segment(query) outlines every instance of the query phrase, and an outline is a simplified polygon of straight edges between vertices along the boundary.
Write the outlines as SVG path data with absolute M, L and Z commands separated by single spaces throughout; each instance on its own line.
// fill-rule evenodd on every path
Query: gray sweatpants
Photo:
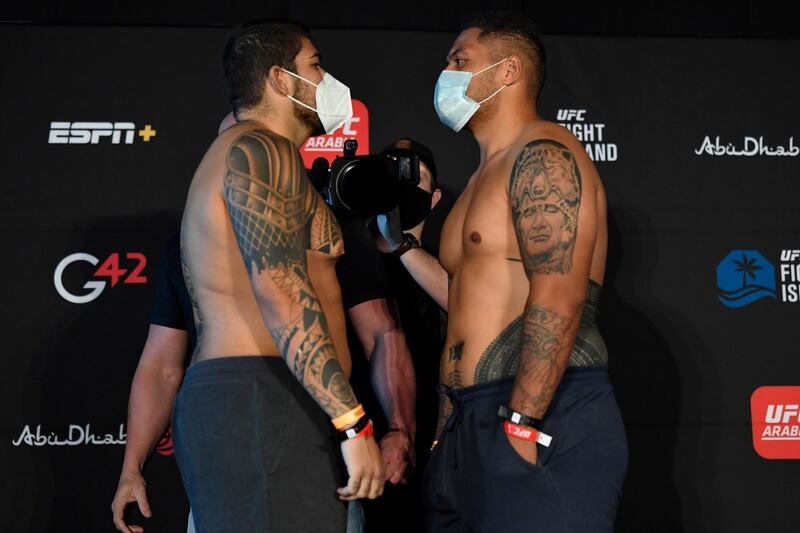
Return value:
M 188 369 L 174 406 L 172 421 L 175 455 L 191 507 L 197 533 L 296 532 L 346 532 L 348 507 L 338 499 L 336 489 L 344 485 L 345 479 L 339 444 L 332 439 L 332 429 L 327 416 L 298 382 L 280 357 L 224 357 L 197 362 Z

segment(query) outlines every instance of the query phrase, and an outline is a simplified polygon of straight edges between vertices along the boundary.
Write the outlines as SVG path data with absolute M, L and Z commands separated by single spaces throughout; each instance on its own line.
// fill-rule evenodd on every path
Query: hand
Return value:
M 379 214 L 376 219 L 377 225 L 382 237 L 385 239 L 391 252 L 402 244 L 403 240 L 403 232 L 400 219 L 399 207 L 385 214 Z
M 514 449 L 523 459 L 532 464 L 536 465 L 538 460 L 538 451 L 536 443 L 509 436 L 508 434 L 504 433 L 509 442 Z
M 386 472 L 385 476 L 386 480 L 394 484 L 405 481 L 406 472 L 409 465 L 414 465 L 414 450 L 412 442 L 409 436 L 405 431 L 399 430 L 395 430 L 387 433 L 380 441 L 380 445 Z
M 140 533 L 144 532 L 144 528 L 137 525 L 129 525 L 124 522 L 124 511 L 127 504 L 136 501 L 142 514 L 149 519 L 152 515 L 146 493 L 146 484 L 144 479 L 140 472 L 135 472 L 123 472 L 119 482 L 117 490 L 111 506 L 113 515 L 113 519 L 116 529 L 124 533 Z
M 346 501 L 363 498 L 374 499 L 378 497 L 383 493 L 385 480 L 385 469 L 379 448 L 372 436 L 363 436 L 346 440 L 340 445 L 344 461 L 346 465 L 349 478 L 347 486 L 337 489 L 340 499 Z

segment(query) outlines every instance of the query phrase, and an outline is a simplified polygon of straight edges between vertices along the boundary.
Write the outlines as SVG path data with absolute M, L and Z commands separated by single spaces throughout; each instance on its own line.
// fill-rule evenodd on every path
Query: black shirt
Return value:
M 381 253 L 377 248 L 373 234 L 361 219 L 340 209 L 333 209 L 342 230 L 345 252 L 337 261 L 336 268 L 345 310 L 374 299 L 394 300 L 400 315 L 400 321 L 414 365 L 417 384 L 417 436 L 418 458 L 422 459 L 433 437 L 438 409 L 438 395 L 437 391 L 439 360 L 444 342 L 443 328 L 445 315 L 431 297 L 420 287 L 394 255 Z M 351 381 L 358 397 L 374 420 L 379 434 L 387 428 L 379 402 L 373 395 L 369 381 L 369 369 L 363 349 L 348 317 L 348 341 L 353 361 L 353 374 Z
M 193 352 L 197 340 L 190 297 L 183 278 L 180 251 L 180 244 L 179 235 L 177 234 L 167 241 L 160 257 L 157 271 L 155 301 L 149 320 L 152 324 L 188 331 L 189 336 L 189 353 Z
M 377 248 L 374 237 L 362 220 L 344 209 L 332 208 L 341 228 L 344 242 L 345 254 L 337 260 L 336 267 L 337 277 L 340 284 L 344 309 L 348 310 L 361 303 L 376 299 L 395 299 L 397 295 L 394 284 L 385 265 L 383 255 Z

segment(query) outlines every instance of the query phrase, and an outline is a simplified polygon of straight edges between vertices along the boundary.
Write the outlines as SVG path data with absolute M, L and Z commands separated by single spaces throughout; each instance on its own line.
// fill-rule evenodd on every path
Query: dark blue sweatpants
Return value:
M 454 410 L 427 466 L 423 481 L 423 496 L 427 529 L 432 532 L 473 532 L 600 533 L 613 531 L 616 510 L 627 466 L 627 444 L 623 425 L 605 367 L 569 368 L 565 373 L 543 422 L 542 431 L 554 437 L 550 447 L 538 446 L 538 464 L 530 464 L 514 450 L 503 430 L 502 420 L 497 415 L 498 405 L 507 404 L 514 382 L 511 378 L 449 391 Z

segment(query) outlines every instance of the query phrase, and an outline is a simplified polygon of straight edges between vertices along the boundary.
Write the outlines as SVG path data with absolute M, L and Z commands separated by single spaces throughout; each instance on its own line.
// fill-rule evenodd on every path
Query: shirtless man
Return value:
M 535 102 L 545 76 L 544 49 L 532 23 L 519 15 L 489 14 L 469 20 L 447 55 L 447 67 L 436 84 L 435 107 L 441 120 L 456 131 L 466 126 L 480 146 L 480 164 L 452 209 L 442 229 L 439 264 L 421 249 L 410 250 L 400 258 L 418 282 L 449 311 L 447 341 L 440 368 L 443 392 L 438 437 L 425 476 L 426 523 L 431 531 L 611 532 L 627 461 L 624 429 L 607 375 L 607 353 L 594 321 L 606 261 L 606 202 L 603 187 L 593 164 L 576 138 L 567 130 L 538 116 Z
M 227 92 L 238 123 L 218 136 L 199 165 L 189 191 L 182 222 L 181 246 L 185 281 L 191 297 L 198 333 L 197 345 L 173 409 L 174 450 L 199 532 L 285 531 L 345 531 L 346 507 L 336 497 L 341 461 L 337 436 L 350 479 L 338 491 L 339 499 L 374 498 L 383 493 L 384 465 L 367 420 L 347 381 L 350 364 L 334 265 L 343 248 L 337 223 L 306 177 L 297 148 L 310 136 L 335 129 L 352 116 L 349 90 L 322 69 L 319 55 L 302 27 L 292 23 L 262 23 L 238 29 L 228 40 L 223 58 Z

